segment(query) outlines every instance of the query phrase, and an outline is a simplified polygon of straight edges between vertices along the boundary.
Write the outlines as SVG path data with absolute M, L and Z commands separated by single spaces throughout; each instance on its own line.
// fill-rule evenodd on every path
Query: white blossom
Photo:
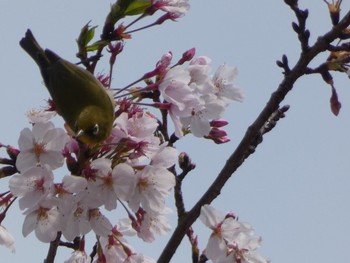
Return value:
M 49 170 L 45 168 L 41 167 L 33 167 L 27 170 L 22 174 L 17 174 L 12 176 L 9 182 L 9 187 L 11 192 L 16 196 L 20 196 L 19 205 L 21 209 L 29 208 L 33 207 L 43 200 L 52 192 L 53 188 L 53 173 Z
M 188 0 L 152 0 L 152 4 L 162 10 L 166 12 L 172 13 L 173 15 L 177 17 L 181 17 L 182 16 L 188 12 L 190 6 L 188 2 Z
M 171 226 L 166 217 L 165 214 L 171 211 L 169 208 L 164 208 L 162 212 L 162 213 L 151 213 L 144 212 L 142 216 L 142 219 L 140 223 L 140 228 L 138 233 L 137 234 L 143 241 L 148 242 L 153 242 L 155 239 L 155 235 L 164 235 L 167 233 L 171 230 Z
M 47 243 L 52 241 L 56 238 L 57 234 L 62 228 L 62 217 L 58 210 L 57 211 L 57 206 L 49 204 L 48 202 L 41 204 L 35 208 L 27 210 L 25 213 L 26 215 L 23 225 L 22 230 L 23 236 L 26 237 L 30 232 L 34 231 L 37 238 L 41 241 Z
M 57 114 L 55 111 L 42 110 L 36 109 L 31 109 L 26 113 L 27 119 L 28 117 L 29 122 L 33 124 L 41 122 L 47 122 Z
M 88 211 L 89 215 L 89 220 L 92 230 L 98 235 L 106 237 L 107 236 L 111 233 L 113 227 L 109 220 L 101 213 L 99 209 L 95 208 L 97 209 L 92 209 Z
M 233 67 L 228 66 L 226 64 L 219 66 L 212 79 L 213 86 L 214 90 L 214 94 L 220 99 L 227 103 L 228 103 L 234 100 L 239 102 L 243 101 L 243 95 L 242 91 L 238 88 L 234 86 L 233 82 L 236 77 L 237 73 L 237 69 Z
M 64 158 L 62 154 L 62 151 L 68 139 L 68 136 L 62 128 L 55 128 L 51 122 L 47 122 L 45 123 L 34 123 L 32 130 L 26 128 L 21 131 L 18 143 L 20 152 L 17 157 L 16 164 L 17 169 L 22 173 L 31 168 L 39 165 L 46 166 L 50 169 L 54 170 L 62 166 L 64 162 Z
M 180 117 L 184 117 L 191 116 L 192 109 L 199 104 L 199 98 L 193 92 L 189 85 L 191 78 L 189 72 L 183 69 L 179 66 L 176 66 L 168 71 L 164 77 L 159 85 L 159 90 L 165 101 L 171 105 L 169 112 L 171 118 L 175 126 L 175 135 L 180 138 L 183 136 L 182 128 L 182 124 L 179 120 Z
M 212 233 L 208 241 L 205 251 L 206 256 L 215 263 L 267 263 L 268 261 L 255 252 L 260 245 L 261 241 L 261 237 L 254 237 L 252 228 L 249 224 L 237 222 L 231 214 L 225 215 L 210 205 L 204 205 L 201 210 L 200 219 L 204 224 L 212 230 Z
M 73 241 L 75 237 L 87 234 L 91 229 L 87 207 L 83 205 L 79 202 L 77 201 L 78 197 L 76 197 L 72 200 L 70 209 L 66 210 L 71 212 L 69 213 L 64 214 L 65 227 L 63 228 L 62 233 L 67 240 L 69 241 Z
M 71 255 L 69 259 L 63 262 L 66 263 L 90 263 L 91 261 L 91 260 L 90 256 L 87 255 L 85 251 L 77 250 L 75 250 Z
M 175 185 L 175 178 L 173 174 L 163 167 L 156 167 L 149 165 L 142 170 L 136 173 L 137 180 L 136 187 L 134 194 L 129 201 L 129 205 L 132 210 L 136 212 L 141 204 L 144 210 L 150 213 L 154 212 L 158 213 L 164 210 L 165 206 L 165 197 L 168 196 Z
M 0 225 L 0 245 L 6 246 L 13 254 L 15 251 L 15 241 L 13 237 L 7 230 L 4 226 Z

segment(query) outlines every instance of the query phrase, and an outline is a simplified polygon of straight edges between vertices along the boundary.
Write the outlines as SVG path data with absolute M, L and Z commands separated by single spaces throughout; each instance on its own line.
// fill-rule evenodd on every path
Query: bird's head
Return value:
M 77 139 L 88 145 L 95 145 L 101 143 L 108 138 L 111 132 L 113 124 L 113 119 L 110 118 L 110 114 L 107 114 L 97 106 L 88 106 L 80 113 L 76 121 L 75 126 L 75 131 Z

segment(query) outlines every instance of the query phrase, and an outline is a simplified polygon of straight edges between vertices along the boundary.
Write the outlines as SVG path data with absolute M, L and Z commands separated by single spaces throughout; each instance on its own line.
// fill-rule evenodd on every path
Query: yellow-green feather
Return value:
M 37 42 L 29 29 L 25 36 L 19 43 L 27 53 L 33 58 L 40 68 L 45 84 L 56 106 L 58 112 L 63 118 L 72 130 L 76 133 L 82 130 L 86 133 L 81 139 L 86 143 L 93 144 L 101 142 L 107 138 L 111 131 L 114 119 L 114 106 L 110 97 L 102 85 L 90 72 L 63 59 L 50 50 L 43 50 Z M 96 135 L 89 134 L 89 130 L 93 128 L 98 123 L 100 133 Z

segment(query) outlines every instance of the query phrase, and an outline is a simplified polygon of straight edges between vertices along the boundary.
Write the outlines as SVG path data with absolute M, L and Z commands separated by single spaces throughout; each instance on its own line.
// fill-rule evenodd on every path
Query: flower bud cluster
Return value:
M 211 65 L 211 61 L 208 57 L 202 56 L 195 58 L 190 61 L 189 66 L 185 68 L 178 64 L 171 67 L 170 65 L 172 54 L 167 52 L 157 64 L 158 74 L 157 82 L 150 86 L 150 89 L 159 91 L 160 98 L 163 99 L 162 104 L 156 104 L 159 109 L 167 110 L 174 125 L 176 138 L 180 138 L 184 135 L 190 132 L 195 136 L 210 139 L 217 143 L 224 143 L 229 141 L 226 132 L 219 128 L 224 126 L 229 123 L 221 119 L 228 105 L 233 101 L 243 101 L 243 95 L 241 90 L 234 85 L 233 82 L 237 74 L 236 68 L 225 65 L 221 65 L 212 76 Z M 190 59 L 192 58 L 195 50 L 191 49 L 191 54 Z M 179 62 L 184 63 L 183 58 Z

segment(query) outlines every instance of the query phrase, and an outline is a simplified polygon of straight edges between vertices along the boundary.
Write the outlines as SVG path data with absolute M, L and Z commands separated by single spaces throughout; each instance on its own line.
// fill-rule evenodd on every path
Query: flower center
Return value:
M 44 190 L 44 180 L 42 177 L 41 179 L 35 180 L 35 186 L 37 191 L 44 192 L 45 188 Z
M 47 213 L 49 209 L 41 207 L 37 210 L 37 218 L 40 220 L 46 220 L 48 218 L 48 214 Z
M 148 188 L 149 184 L 148 180 L 145 178 L 141 178 L 138 182 L 138 187 L 142 190 L 146 190 Z
M 46 148 L 46 143 L 40 142 L 35 142 L 34 145 L 33 149 L 33 153 L 38 157 L 43 153 L 47 152 L 46 151 L 45 146 Z
M 111 173 L 108 174 L 108 175 L 102 178 L 103 182 L 104 185 L 108 188 L 114 189 L 113 188 L 113 179 Z

